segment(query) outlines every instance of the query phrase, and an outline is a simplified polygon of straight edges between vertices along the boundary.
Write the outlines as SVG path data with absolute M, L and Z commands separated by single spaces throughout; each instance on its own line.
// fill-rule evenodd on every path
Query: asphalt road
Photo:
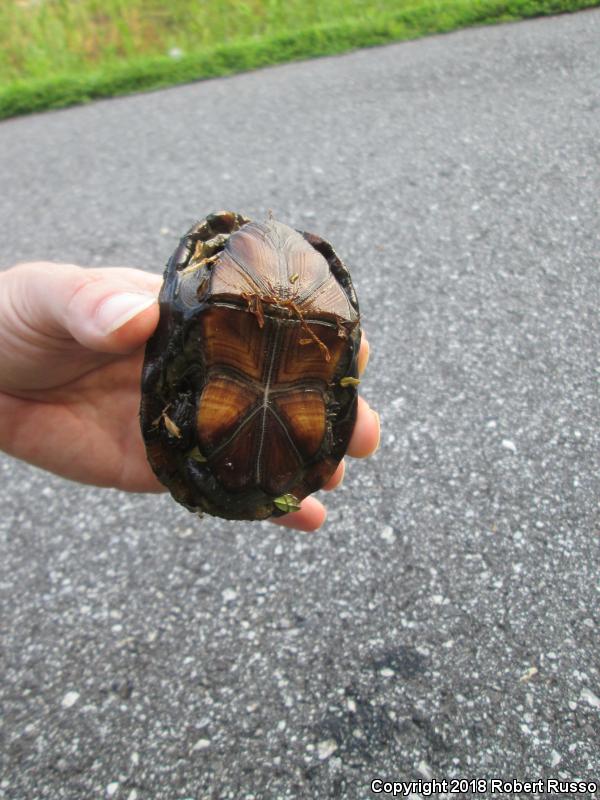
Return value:
M 269 525 L 199 521 L 166 497 L 145 497 L 78 486 L 12 460 L 1 458 L 2 768 L 0 795 L 8 800 L 109 797 L 134 799 L 371 798 L 371 779 L 591 779 L 600 776 L 599 390 L 600 212 L 600 10 L 571 16 L 463 32 L 6 122 L 0 125 L 1 264 L 44 257 L 90 265 L 129 264 L 160 272 L 181 231 L 212 208 L 231 207 L 254 217 L 267 214 L 328 237 L 352 267 L 373 352 L 363 394 L 381 411 L 384 435 L 376 458 L 351 464 L 343 488 L 327 498 L 330 520 L 318 535 L 298 535 Z

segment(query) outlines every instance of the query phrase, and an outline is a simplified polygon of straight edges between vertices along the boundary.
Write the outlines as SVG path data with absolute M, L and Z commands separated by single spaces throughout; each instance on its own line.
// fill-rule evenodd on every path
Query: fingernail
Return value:
M 327 509 L 324 510 L 324 515 L 322 520 L 318 525 L 318 526 L 314 528 L 310 531 L 307 533 L 315 533 L 321 529 L 324 525 L 327 519 Z
M 342 466 L 342 472 L 340 480 L 337 488 L 341 487 L 345 477 L 346 467 L 346 463 L 343 459 L 341 462 Z
M 381 424 L 380 415 L 375 411 L 371 409 L 371 412 L 374 416 L 376 420 L 378 428 L 378 437 L 376 446 L 372 454 L 376 453 L 380 446 L 381 438 Z
M 96 322 L 104 335 L 108 335 L 119 328 L 156 302 L 156 297 L 153 295 L 123 292 L 109 297 L 100 305 L 96 313 Z
M 363 347 L 365 355 L 363 357 L 361 349 L 361 357 L 359 357 L 358 366 L 359 371 L 359 375 L 363 374 L 368 364 L 370 353 L 370 346 L 367 340 L 365 338 Z

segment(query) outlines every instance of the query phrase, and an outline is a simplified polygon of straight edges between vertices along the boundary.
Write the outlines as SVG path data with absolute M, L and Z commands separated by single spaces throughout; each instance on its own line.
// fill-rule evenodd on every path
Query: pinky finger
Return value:
M 310 496 L 301 501 L 301 510 L 287 514 L 281 517 L 271 519 L 270 521 L 281 526 L 294 529 L 305 532 L 312 532 L 318 530 L 322 525 L 326 518 L 326 509 L 316 498 Z

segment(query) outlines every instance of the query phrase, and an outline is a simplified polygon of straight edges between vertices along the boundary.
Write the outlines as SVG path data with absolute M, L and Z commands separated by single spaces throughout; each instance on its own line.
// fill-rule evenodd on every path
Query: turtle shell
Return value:
M 141 426 L 149 461 L 159 480 L 168 487 L 175 499 L 189 509 L 231 519 L 262 519 L 296 510 L 301 499 L 325 485 L 346 451 L 355 422 L 357 394 L 357 360 L 360 341 L 359 308 L 350 275 L 330 245 L 318 236 L 295 230 L 271 218 L 264 222 L 252 222 L 236 213 L 224 211 L 210 215 L 189 230 L 168 262 L 159 298 L 160 322 L 146 349 L 142 380 Z

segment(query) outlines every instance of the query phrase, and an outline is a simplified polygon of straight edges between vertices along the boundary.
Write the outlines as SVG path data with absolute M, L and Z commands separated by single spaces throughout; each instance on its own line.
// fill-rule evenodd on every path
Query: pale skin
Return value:
M 141 372 L 145 342 L 157 326 L 159 313 L 156 300 L 161 281 L 159 276 L 131 268 L 84 269 L 74 265 L 39 262 L 19 265 L 0 274 L 0 450 L 73 481 L 134 492 L 166 492 L 148 465 L 138 423 Z M 360 397 L 357 420 L 347 455 L 356 458 L 368 457 L 378 448 L 380 434 L 379 417 Z M 276 520 L 277 524 L 303 531 L 317 530 L 327 516 L 323 504 L 313 496 L 304 499 L 301 510 Z M 343 460 L 324 489 L 333 490 L 343 481 L 345 465 Z M 360 373 L 365 370 L 370 349 L 363 334 L 359 359 Z

